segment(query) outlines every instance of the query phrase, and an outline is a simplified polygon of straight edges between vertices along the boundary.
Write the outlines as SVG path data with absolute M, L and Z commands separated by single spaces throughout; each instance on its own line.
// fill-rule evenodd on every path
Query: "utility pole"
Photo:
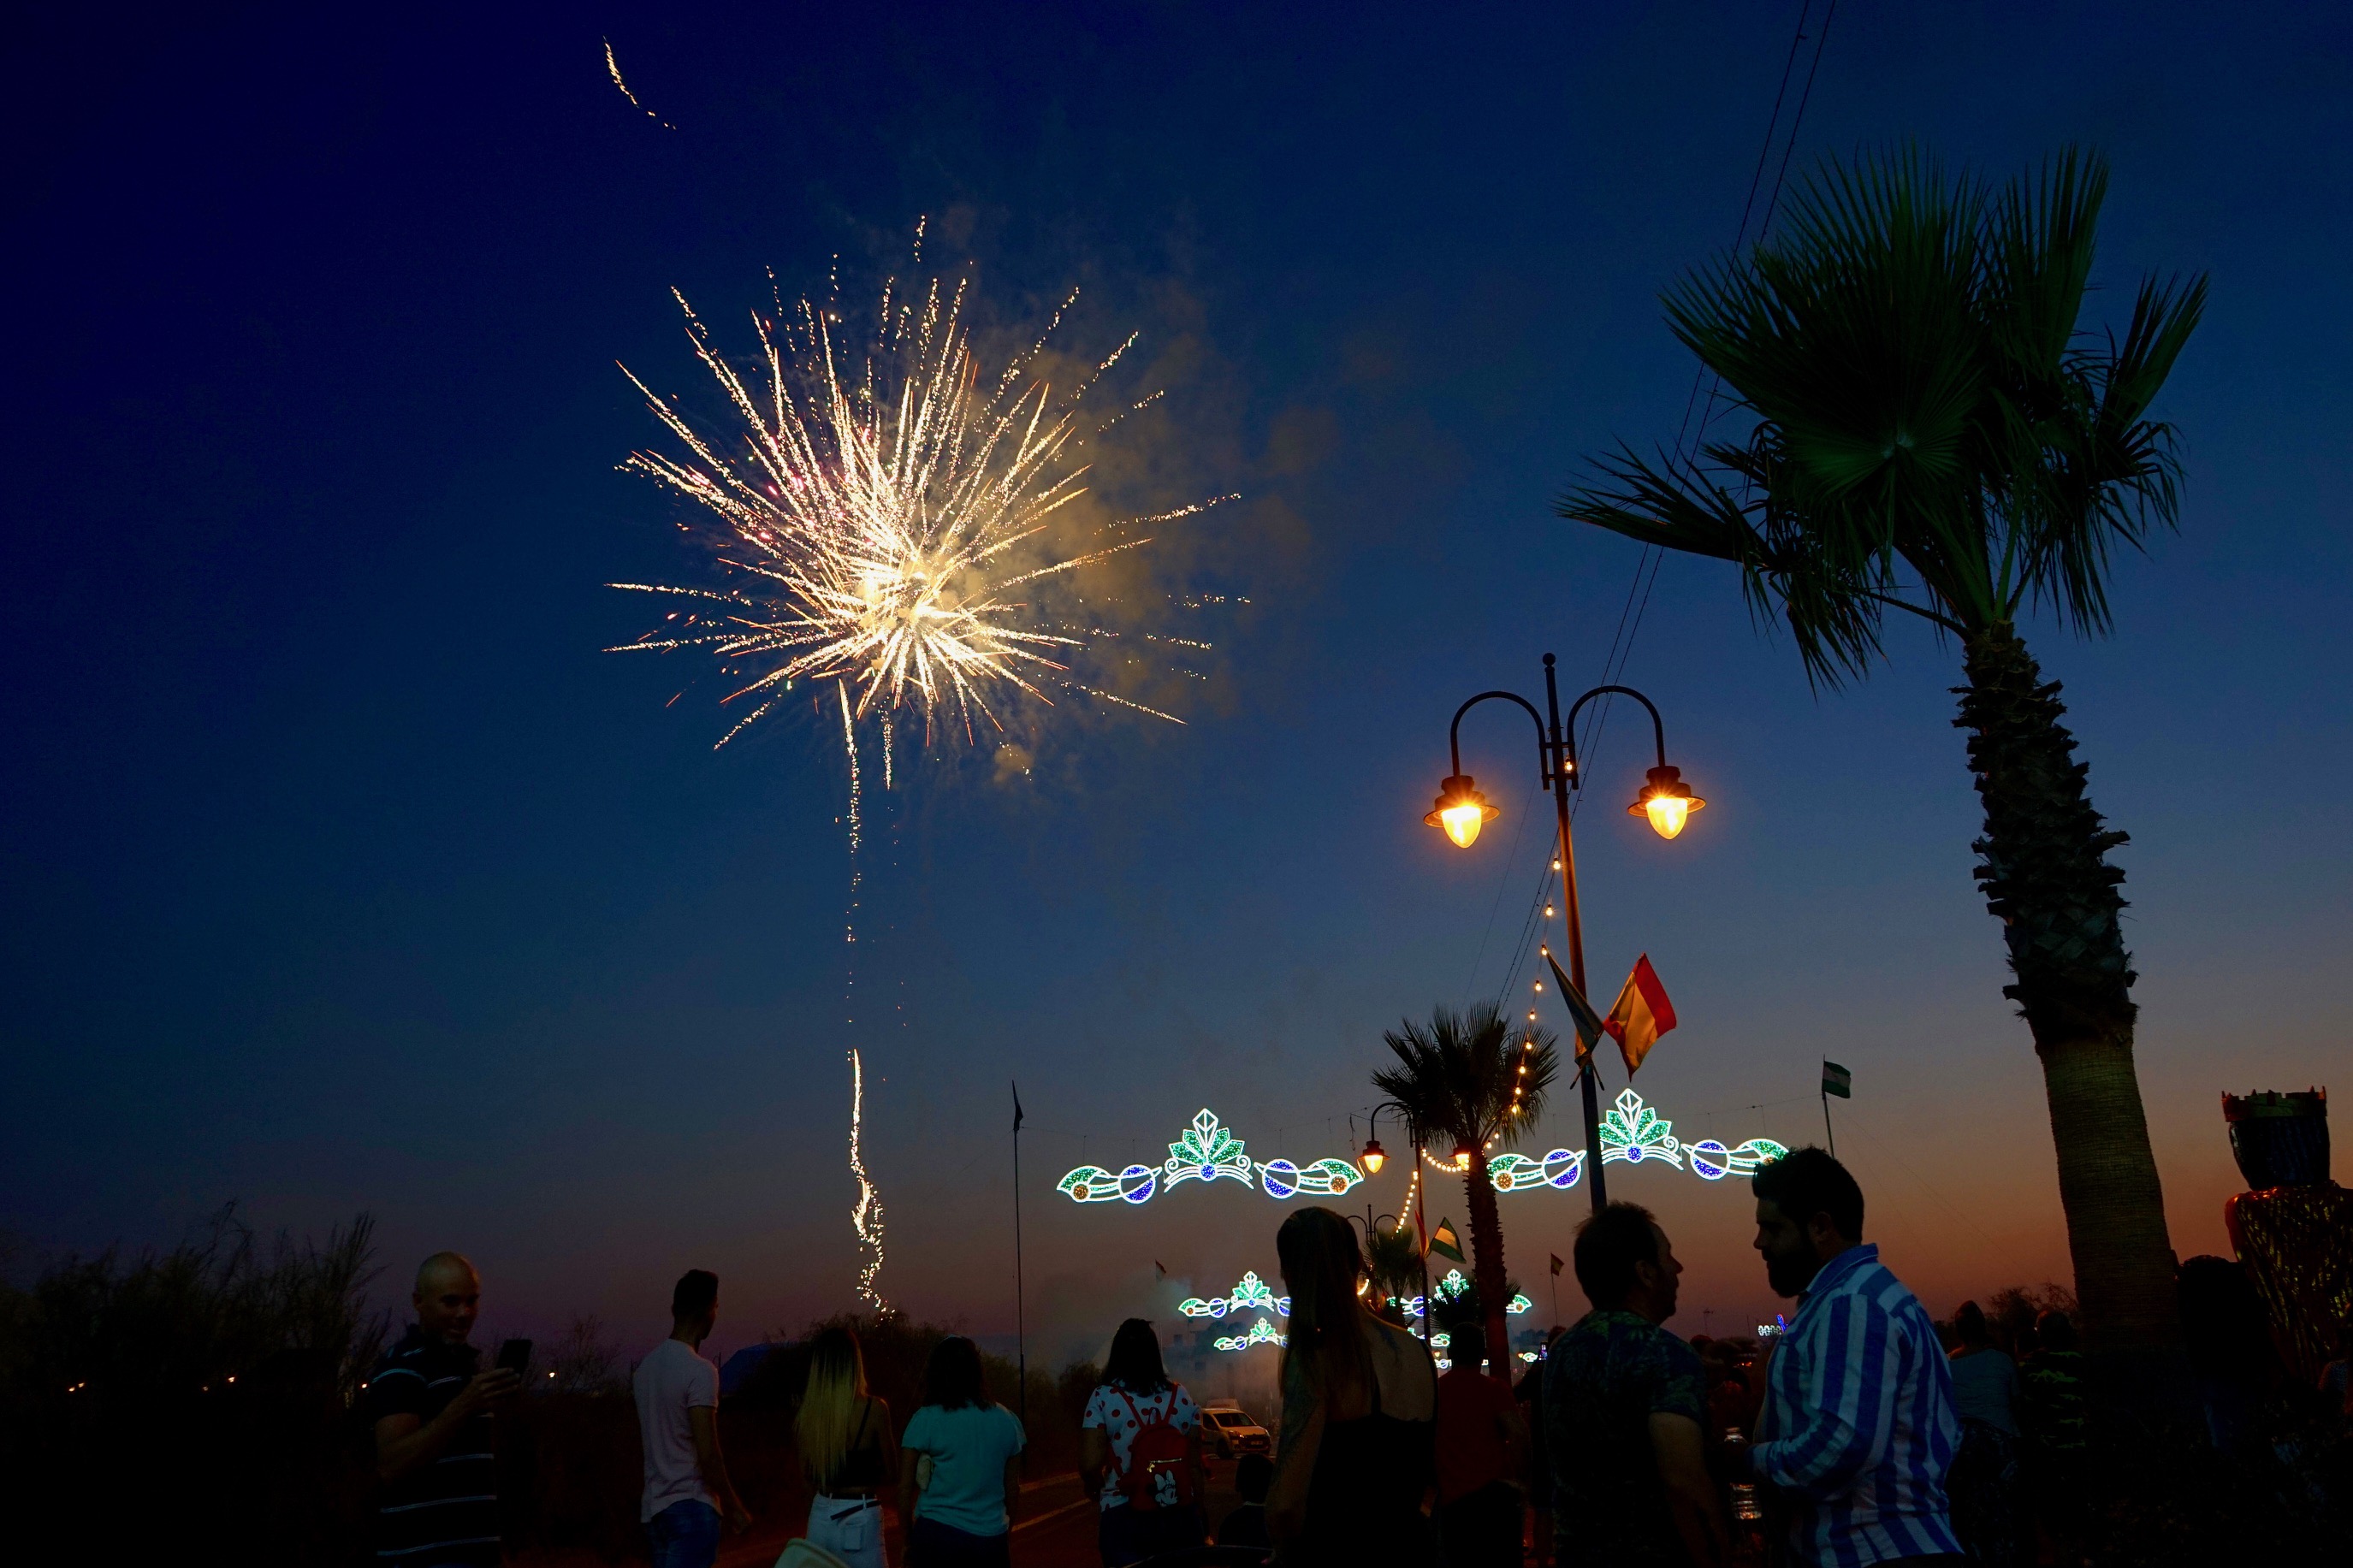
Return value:
M 1019 1413 L 1025 1432 L 1027 1427 L 1026 1315 L 1022 1264 L 1022 1243 L 1018 1140 L 1023 1120 L 1023 1111 L 1018 1099 L 1018 1082 L 1010 1079 L 1015 1110 L 1012 1132 L 1014 1194 L 1014 1218 L 1016 1236 L 1017 1327 L 1017 1358 Z

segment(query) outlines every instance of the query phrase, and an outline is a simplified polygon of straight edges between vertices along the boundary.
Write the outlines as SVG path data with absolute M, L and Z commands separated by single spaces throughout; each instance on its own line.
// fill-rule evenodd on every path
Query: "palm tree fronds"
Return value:
M 1787 620 L 1811 680 L 1832 687 L 1862 675 L 1879 654 L 1883 610 L 1897 605 L 1961 636 L 2010 623 L 2026 601 L 2050 605 L 2081 631 L 2105 628 L 2110 554 L 2178 518 L 2179 476 L 2170 427 L 2144 417 L 2203 310 L 2205 279 L 2145 279 L 2125 333 L 2094 345 L 2079 328 L 2109 175 L 2100 157 L 2070 147 L 1997 192 L 1910 147 L 1821 166 L 1791 198 L 1788 220 L 1774 244 L 1704 264 L 1669 289 L 1662 301 L 1672 331 L 1725 384 L 1754 426 L 1745 442 L 1706 442 L 1698 463 L 1645 462 L 1625 447 L 1596 463 L 1599 479 L 1559 502 L 1559 513 L 1660 547 L 1736 563 L 1754 614 Z M 1900 595 L 1899 565 L 1926 593 L 1925 605 Z
M 1372 1084 L 1401 1112 L 1416 1142 L 1451 1150 L 1459 1146 L 1482 1147 L 1491 1138 L 1508 1143 L 1538 1120 L 1559 1067 L 1556 1037 L 1541 1028 L 1521 1030 L 1505 1022 L 1495 1003 L 1479 1003 L 1461 1013 L 1437 1007 L 1429 1025 L 1409 1020 L 1383 1036 L 1398 1065 L 1375 1072 Z

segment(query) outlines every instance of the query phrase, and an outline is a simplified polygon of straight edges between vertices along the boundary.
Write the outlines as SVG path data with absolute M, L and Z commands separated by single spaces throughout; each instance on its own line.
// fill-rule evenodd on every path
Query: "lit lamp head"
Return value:
M 1646 784 L 1636 801 L 1628 808 L 1630 815 L 1646 816 L 1651 826 L 1662 838 L 1672 839 L 1683 830 L 1690 814 L 1703 808 L 1705 801 L 1694 795 L 1689 786 L 1681 782 L 1679 768 L 1663 765 L 1648 770 Z
M 1482 793 L 1475 790 L 1472 775 L 1456 774 L 1445 778 L 1432 811 L 1424 817 L 1425 825 L 1441 827 L 1455 846 L 1467 849 L 1474 844 L 1483 826 L 1500 814 Z
M 1385 1165 L 1386 1152 L 1377 1138 L 1368 1138 L 1360 1154 L 1360 1163 L 1367 1175 L 1377 1175 Z

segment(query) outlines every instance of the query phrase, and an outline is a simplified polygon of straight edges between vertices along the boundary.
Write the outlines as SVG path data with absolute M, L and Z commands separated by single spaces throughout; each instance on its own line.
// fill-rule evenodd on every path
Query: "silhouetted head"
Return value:
M 1448 1355 L 1454 1370 L 1478 1371 L 1486 1359 L 1488 1349 L 1484 1327 L 1475 1321 L 1463 1323 L 1450 1331 Z
M 1620 1202 L 1609 1204 L 1580 1225 L 1573 1249 L 1574 1268 L 1580 1286 L 1597 1310 L 1626 1310 L 1659 1324 L 1673 1315 L 1677 1306 L 1682 1265 L 1674 1258 L 1669 1241 L 1649 1211 L 1637 1205 Z
M 935 1345 L 925 1368 L 923 1403 L 949 1410 L 989 1405 L 979 1351 L 972 1339 L 951 1335 Z
M 480 1286 L 478 1273 L 468 1258 L 451 1250 L 430 1255 L 418 1268 L 412 1300 L 421 1331 L 451 1345 L 466 1344 L 479 1314 Z
M 681 1327 L 699 1329 L 698 1337 L 707 1337 L 714 1324 L 718 1283 L 716 1274 L 702 1269 L 691 1269 L 679 1279 L 674 1288 L 671 1307 L 674 1323 Z
M 1972 1300 L 1964 1301 L 1955 1311 L 1952 1321 L 1953 1332 L 1960 1346 L 1973 1351 L 1989 1348 L 1991 1342 L 1990 1330 L 1984 1313 L 1978 1303 Z
M 1274 1473 L 1272 1460 L 1265 1455 L 1253 1453 L 1242 1457 L 1237 1464 L 1234 1479 L 1236 1490 L 1243 1503 L 1263 1504 L 1270 1490 Z
M 2039 1348 L 2055 1352 L 2072 1352 L 2077 1349 L 2075 1327 L 2066 1313 L 2055 1308 L 2042 1310 L 2036 1319 L 2035 1328 Z
M 1821 1266 L 1862 1240 L 1864 1196 L 1842 1163 L 1817 1146 L 1799 1148 L 1762 1167 L 1752 1179 L 1757 1229 L 1755 1246 L 1766 1261 L 1769 1286 L 1779 1295 L 1793 1298 L 1805 1290 Z
M 1102 1374 L 1102 1381 L 1137 1394 L 1157 1394 L 1170 1386 L 1156 1334 L 1149 1319 L 1131 1318 L 1124 1321 L 1115 1332 Z

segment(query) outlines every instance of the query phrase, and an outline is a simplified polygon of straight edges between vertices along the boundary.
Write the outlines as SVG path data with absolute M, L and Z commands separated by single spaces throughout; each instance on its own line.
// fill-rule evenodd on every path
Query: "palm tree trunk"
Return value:
M 1490 1365 L 1503 1381 L 1509 1382 L 1509 1347 L 1506 1322 L 1506 1275 L 1498 1207 L 1484 1151 L 1473 1146 L 1465 1177 L 1472 1247 L 1473 1271 L 1484 1318 Z
M 2172 1249 L 2132 1056 L 2137 1007 L 2128 995 L 2134 975 L 2119 927 L 2121 872 L 2104 858 L 2127 836 L 2105 828 L 2085 795 L 2086 765 L 2075 761 L 2057 682 L 2045 682 L 2021 638 L 2006 623 L 1968 638 L 1957 726 L 1969 731 L 1968 754 L 1986 814 L 1977 879 L 2003 928 L 2015 983 L 2003 988 L 2029 1025 L 2044 1072 L 2060 1185 L 2088 1350 L 2158 1352 L 2179 1343 Z

